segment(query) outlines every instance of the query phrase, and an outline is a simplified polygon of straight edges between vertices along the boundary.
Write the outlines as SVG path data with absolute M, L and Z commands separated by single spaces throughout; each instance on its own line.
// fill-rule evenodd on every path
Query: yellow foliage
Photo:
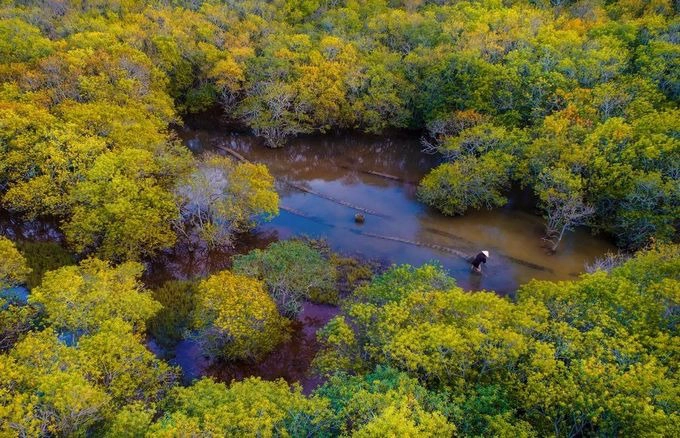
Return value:
M 56 329 L 72 332 L 73 336 L 97 331 L 110 318 L 120 318 L 133 326 L 137 332 L 143 332 L 146 320 L 152 317 L 161 307 L 143 287 L 139 281 L 143 269 L 143 265 L 133 262 L 128 262 L 112 267 L 109 263 L 96 259 L 86 259 L 77 266 L 68 266 L 45 274 L 42 284 L 33 290 L 28 301 L 44 306 L 48 320 Z
M 215 355 L 233 359 L 256 359 L 269 352 L 282 342 L 288 339 L 289 321 L 279 315 L 275 302 L 267 293 L 262 282 L 248 277 L 233 274 L 227 270 L 213 275 L 199 284 L 194 319 L 194 327 L 199 330 L 198 339 L 208 351 Z
M 19 252 L 10 240 L 0 235 L 0 290 L 10 287 L 25 281 L 27 276 L 31 271 L 24 258 Z

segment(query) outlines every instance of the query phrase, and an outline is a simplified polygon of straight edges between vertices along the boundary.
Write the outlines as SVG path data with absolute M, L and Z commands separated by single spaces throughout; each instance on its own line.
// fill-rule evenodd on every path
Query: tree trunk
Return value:
M 566 223 L 565 225 L 563 225 L 559 234 L 556 240 L 555 240 L 551 249 L 555 253 L 562 239 L 567 227 Z

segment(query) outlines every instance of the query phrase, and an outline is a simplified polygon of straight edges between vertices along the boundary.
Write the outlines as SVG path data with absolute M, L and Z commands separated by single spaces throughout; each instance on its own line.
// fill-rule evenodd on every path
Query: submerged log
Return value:
M 399 177 L 392 175 L 379 172 L 375 171 L 369 171 L 366 171 L 366 173 L 384 178 L 393 180 L 403 182 L 403 179 Z
M 327 200 L 364 213 L 386 218 L 388 216 L 381 214 L 376 211 L 354 205 L 348 202 L 317 192 L 298 184 L 280 179 L 281 178 L 275 178 L 279 181 L 291 187 L 304 192 Z M 216 145 L 217 148 L 231 155 L 242 162 L 252 162 L 234 150 L 225 146 L 220 145 Z
M 295 183 L 278 179 L 280 181 L 298 190 L 330 201 L 361 212 L 355 215 L 355 223 L 365 223 L 365 218 L 364 213 L 385 218 L 388 216 L 379 213 L 376 211 L 357 206 L 350 203 L 315 191 Z M 417 246 L 429 248 L 456 255 L 468 262 L 472 259 L 470 256 L 462 252 L 449 247 L 404 239 L 398 237 L 381 235 L 353 230 L 365 236 L 394 241 Z M 553 273 L 553 270 L 545 266 L 540 265 L 521 259 L 506 255 L 505 258 L 517 264 L 533 269 Z M 218 144 L 217 148 L 226 152 L 242 162 L 251 162 L 233 149 Z M 471 243 L 471 241 L 454 234 L 432 228 L 427 228 L 427 230 L 433 233 Z M 366 173 L 394 180 L 403 181 L 397 177 L 390 175 L 372 171 L 360 171 Z M 280 207 L 282 210 L 287 211 L 302 217 L 310 218 L 312 217 L 299 211 L 284 207 Z
M 359 169 L 346 165 L 339 164 L 337 167 L 347 170 L 361 173 L 376 176 L 387 179 L 400 182 L 404 184 L 412 185 L 416 185 L 419 183 L 415 181 L 405 180 L 404 178 L 397 176 L 376 171 Z
M 250 162 L 249 160 L 244 157 L 244 156 L 232 149 L 225 146 L 220 145 L 216 145 L 215 147 L 231 155 L 237 159 L 242 162 Z

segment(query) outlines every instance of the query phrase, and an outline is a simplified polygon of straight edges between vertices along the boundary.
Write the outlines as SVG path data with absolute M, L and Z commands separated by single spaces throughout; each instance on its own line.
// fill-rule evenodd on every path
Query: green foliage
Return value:
M 391 128 L 427 129 L 426 145 L 454 162 L 438 167 L 422 182 L 421 199 L 448 214 L 460 214 L 469 208 L 491 208 L 501 205 L 510 180 L 538 190 L 543 169 L 562 168 L 583 179 L 583 203 L 595 209 L 589 225 L 617 236 L 621 246 L 637 249 L 650 242 L 676 240 L 678 168 L 677 105 L 680 96 L 676 12 L 669 0 L 649 2 L 595 0 L 581 4 L 566 1 L 388 2 L 252 1 L 223 3 L 211 1 L 61 3 L 53 5 L 28 0 L 19 7 L 10 2 L 2 6 L 0 89 L 0 182 L 3 206 L 30 217 L 51 213 L 62 219 L 73 248 L 115 258 L 142 257 L 173 244 L 174 234 L 167 226 L 178 218 L 167 198 L 186 178 L 188 158 L 179 151 L 167 129 L 176 119 L 175 111 L 193 112 L 221 105 L 227 116 L 248 126 L 270 146 L 283 146 L 289 138 L 306 133 L 325 133 L 332 129 L 357 129 L 376 134 Z M 135 151 L 144 174 L 126 175 L 117 192 L 117 182 L 92 167 L 114 167 L 109 154 L 123 154 L 128 149 Z M 214 221 L 202 228 L 209 238 L 222 233 Z M 162 176 L 148 168 L 148 158 L 137 151 L 152 153 L 151 161 L 163 169 Z M 662 192 L 652 203 L 639 200 L 651 191 Z M 137 194 L 125 189 L 125 181 L 144 188 Z M 129 229 L 119 225 L 123 215 L 131 217 Z M 513 166 L 501 155 L 484 158 L 490 153 L 511 155 Z M 144 221 L 151 221 L 147 231 L 137 226 Z M 264 213 L 275 211 L 268 201 Z
M 136 438 L 145 436 L 153 420 L 154 411 L 141 403 L 136 402 L 129 405 L 124 406 L 121 410 L 116 413 L 115 417 L 111 420 L 110 425 L 106 431 L 105 436 L 112 438 L 124 437 L 127 438 Z
M 92 168 L 86 175 L 86 179 L 75 186 L 73 194 L 76 203 L 71 219 L 64 227 L 67 238 L 78 252 L 96 249 L 102 257 L 117 260 L 136 259 L 143 255 L 152 253 L 159 249 L 170 247 L 175 241 L 175 235 L 170 225 L 178 214 L 178 209 L 171 194 L 157 184 L 157 174 L 167 171 L 156 163 L 152 153 L 142 150 L 128 149 L 121 153 L 112 153 L 101 155 Z
M 678 246 L 661 246 L 640 254 L 608 273 L 601 271 L 584 275 L 579 280 L 562 282 L 534 281 L 521 287 L 515 303 L 486 292 L 467 293 L 451 284 L 428 284 L 424 281 L 414 288 L 385 287 L 391 278 L 406 277 L 398 271 L 415 273 L 412 268 L 394 268 L 357 292 L 355 299 L 347 304 L 347 316 L 334 318 L 319 334 L 323 349 L 315 362 L 326 372 L 334 367 L 360 373 L 376 365 L 389 365 L 417 379 L 431 392 L 445 395 L 445 400 L 434 406 L 465 435 L 518 435 L 523 436 L 564 435 L 578 431 L 587 435 L 646 434 L 672 435 L 677 433 L 676 352 L 680 268 L 677 262 Z M 409 418 L 398 406 L 393 410 Z M 435 268 L 425 266 L 424 273 Z
M 437 394 L 431 393 L 414 379 L 394 369 L 378 367 L 375 371 L 360 377 L 343 374 L 336 375 L 315 392 L 315 395 L 328 399 L 334 414 L 333 420 L 334 434 L 358 436 L 452 436 L 456 428 L 453 424 L 448 423 L 446 419 L 438 410 L 446 408 L 446 401 Z
M 54 435 L 81 436 L 97 428 L 112 415 L 128 403 L 139 404 L 157 402 L 164 394 L 175 378 L 175 372 L 146 349 L 137 335 L 133 334 L 131 326 L 121 320 L 108 320 L 96 334 L 82 337 L 78 346 L 68 347 L 63 344 L 52 329 L 29 334 L 8 353 L 0 356 L 0 431 L 6 435 L 41 436 Z M 115 421 L 120 422 L 121 411 Z
M 636 62 L 641 74 L 654 80 L 663 92 L 676 101 L 680 100 L 680 77 L 678 71 L 680 68 L 680 49 L 677 44 L 669 41 L 670 31 L 666 34 L 658 35 L 646 45 L 637 48 L 637 58 Z
M 407 265 L 393 266 L 386 272 L 373 278 L 370 283 L 356 290 L 353 295 L 356 300 L 376 306 L 382 306 L 392 302 L 399 301 L 413 292 L 434 290 L 446 290 L 455 286 L 455 282 L 441 266 L 436 264 L 427 264 L 417 268 Z
M 39 325 L 40 313 L 36 307 L 20 302 L 13 297 L 0 296 L 0 353 L 10 348 L 29 331 Z M 4 289 L 13 287 L 26 281 L 32 273 L 32 269 L 27 261 L 17 249 L 13 242 L 4 237 L 0 236 L 0 293 Z
M 562 232 L 585 220 L 584 207 L 593 207 L 587 224 L 616 237 L 621 246 L 633 249 L 675 240 L 680 215 L 678 109 L 680 92 L 677 6 L 668 0 L 518 1 L 190 1 L 124 1 L 3 1 L 0 8 L 0 204 L 25 218 L 56 217 L 72 250 L 118 261 L 142 259 L 175 244 L 177 231 L 216 243 L 222 236 L 250 228 L 256 218 L 277 213 L 273 181 L 264 167 L 209 158 L 197 165 L 169 130 L 180 112 L 194 112 L 220 104 L 227 116 L 245 123 L 270 146 L 282 146 L 292 136 L 349 128 L 378 133 L 391 128 L 427 128 L 425 146 L 448 160 L 423 179 L 418 196 L 447 215 L 502 205 L 511 181 L 537 192 L 550 230 Z M 193 302 L 190 285 L 171 282 L 155 292 L 165 311 L 139 283 L 142 266 L 131 261 L 115 267 L 94 258 L 72 267 L 70 257 L 41 244 L 25 244 L 23 258 L 10 241 L 0 237 L 0 288 L 25 282 L 35 287 L 27 305 L 0 301 L 0 436 L 196 436 L 200 435 L 301 436 L 355 435 L 360 436 L 679 436 L 678 355 L 679 247 L 655 245 L 618 267 L 565 282 L 534 281 L 521 288 L 514 302 L 487 292 L 465 293 L 438 267 L 395 267 L 366 285 L 366 272 L 342 266 L 306 243 L 284 242 L 236 259 L 235 268 L 261 280 L 223 272 L 201 282 Z M 174 387 L 176 372 L 157 359 L 141 344 L 147 319 L 160 342 L 175 343 L 189 316 L 204 344 L 227 358 L 258 358 L 284 339 L 287 327 L 267 289 L 286 313 L 295 315 L 303 298 L 334 302 L 339 269 L 344 293 L 360 286 L 344 305 L 345 311 L 317 334 L 323 348 L 314 365 L 331 379 L 310 398 L 285 383 L 249 379 L 228 386 L 205 379 L 188 388 Z
M 46 272 L 56 270 L 64 266 L 72 265 L 76 263 L 74 256 L 66 249 L 61 245 L 55 242 L 23 241 L 16 244 L 25 258 L 27 263 L 31 270 L 26 279 L 26 285 L 30 290 L 40 285 L 43 277 Z
M 197 331 L 195 337 L 205 352 L 213 356 L 231 359 L 243 359 L 256 360 L 272 350 L 279 344 L 288 338 L 289 321 L 280 316 L 275 303 L 267 293 L 262 281 L 225 271 L 213 275 L 199 284 L 196 299 L 196 305 L 193 317 L 193 326 Z
M 48 15 L 36 20 L 43 28 L 25 24 L 32 21 L 26 15 L 17 13 L 13 18 L 1 21 L 0 32 L 8 46 L 0 49 L 3 53 L 0 133 L 2 154 L 0 160 L 0 180 L 3 206 L 31 218 L 43 215 L 54 215 L 63 220 L 63 228 L 71 245 L 78 252 L 99 250 L 100 255 L 111 258 L 137 258 L 173 244 L 175 237 L 169 225 L 177 215 L 170 189 L 192 159 L 172 140 L 166 128 L 175 118 L 172 101 L 165 92 L 167 79 L 148 56 L 129 43 L 115 39 L 113 27 L 107 32 L 98 31 L 94 22 L 74 34 L 45 31 Z M 63 16 L 64 10 L 51 17 Z
M 335 286 L 336 278 L 336 269 L 327 257 L 309 243 L 296 240 L 274 242 L 265 250 L 256 249 L 245 255 L 240 255 L 234 258 L 233 267 L 235 272 L 261 279 L 283 313 L 290 316 L 295 316 L 301 310 L 302 300 L 307 299 L 324 302 L 334 302 L 337 298 Z
M 636 248 L 643 247 L 653 240 L 664 242 L 671 242 L 677 236 L 677 219 L 680 214 L 680 186 L 677 181 L 667 180 L 657 173 L 649 173 L 632 182 L 630 190 L 620 202 L 612 228 L 613 232 L 623 246 Z
M 430 173 L 421 181 L 418 191 L 418 196 L 421 201 L 440 210 L 444 213 L 450 215 L 463 214 L 469 209 L 489 209 L 502 206 L 508 201 L 501 193 L 509 187 L 510 168 L 513 162 L 512 156 L 504 153 L 488 153 L 481 158 L 471 157 L 466 157 L 452 163 L 442 164 Z
M 368 262 L 363 261 L 353 257 L 344 257 L 332 252 L 330 259 L 331 263 L 335 266 L 336 272 L 338 289 L 340 293 L 349 294 L 358 287 L 370 281 L 377 267 Z
M 27 333 L 32 330 L 40 326 L 40 312 L 36 307 L 17 302 L 14 299 L 0 298 L 0 353 L 9 349 Z
M 128 262 L 112 267 L 109 263 L 96 259 L 86 259 L 77 266 L 68 266 L 46 273 L 41 285 L 33 290 L 29 297 L 29 302 L 45 308 L 46 319 L 55 329 L 66 332 L 70 332 L 72 336 L 95 333 L 110 318 L 119 318 L 132 325 L 137 332 L 143 332 L 146 321 L 160 310 L 161 306 L 139 282 L 143 267 L 135 262 Z
M 317 331 L 317 339 L 321 345 L 321 352 L 314 359 L 312 367 L 317 373 L 324 375 L 331 375 L 339 370 L 354 371 L 360 371 L 363 365 L 359 355 L 360 351 L 356 339 L 354 331 L 347 323 L 345 318 L 341 316 L 336 316 L 329 321 L 323 328 Z
M 0 58 L 4 63 L 17 62 L 24 62 L 43 57 L 49 54 L 52 48 L 52 44 L 50 40 L 42 35 L 39 28 L 24 21 L 16 18 L 14 19 L 6 19 L 0 20 Z
M 133 332 L 133 327 L 120 319 L 110 319 L 103 323 L 99 331 L 91 335 L 81 337 L 77 347 L 79 368 L 89 380 L 104 388 L 116 406 L 137 402 L 152 403 L 160 399 L 176 378 L 176 371 L 157 358 L 145 346 L 141 337 Z
M 593 208 L 585 204 L 581 178 L 564 169 L 556 168 L 543 170 L 535 189 L 540 200 L 539 204 L 543 211 L 546 221 L 546 240 L 550 242 L 552 251 L 556 250 L 566 231 L 578 225 L 583 225 L 594 212 Z
M 149 333 L 162 348 L 169 349 L 173 347 L 184 338 L 186 330 L 190 328 L 191 324 L 191 317 L 195 307 L 197 283 L 190 281 L 168 281 L 159 287 L 151 291 L 153 298 L 163 306 L 161 310 L 148 321 L 147 327 Z

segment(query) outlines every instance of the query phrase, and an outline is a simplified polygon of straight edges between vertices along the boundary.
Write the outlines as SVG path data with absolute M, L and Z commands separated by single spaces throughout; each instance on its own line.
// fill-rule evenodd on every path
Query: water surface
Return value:
M 530 211 L 531 201 L 525 193 L 515 194 L 506 207 L 490 211 L 473 211 L 461 217 L 446 217 L 416 200 L 416 183 L 437 163 L 438 157 L 422 153 L 418 139 L 414 137 L 377 137 L 354 135 L 297 138 L 283 149 L 267 149 L 259 139 L 247 134 L 227 133 L 217 130 L 184 128 L 179 134 L 188 146 L 196 153 L 212 152 L 229 155 L 224 148 L 233 150 L 252 161 L 266 164 L 276 179 L 282 207 L 280 216 L 256 229 L 255 239 L 273 240 L 302 235 L 326 239 L 334 250 L 391 263 L 419 265 L 433 260 L 441 263 L 464 288 L 472 290 L 486 289 L 505 295 L 516 290 L 518 286 L 534 278 L 550 280 L 572 279 L 582 271 L 584 264 L 615 248 L 607 240 L 593 236 L 584 229 L 566 235 L 556 255 L 549 255 L 542 242 L 543 223 L 541 218 Z M 466 258 L 482 250 L 489 250 L 491 255 L 482 275 L 471 273 Z M 351 206 L 370 211 L 363 224 L 356 224 L 354 218 L 359 211 Z
M 203 355 L 198 345 L 190 340 L 184 340 L 177 345 L 172 363 L 179 366 L 182 370 L 185 382 L 189 382 L 203 376 L 210 376 L 219 381 L 241 380 L 250 376 L 258 376 L 266 380 L 272 380 L 283 378 L 290 383 L 297 382 L 301 384 L 305 393 L 309 393 L 321 383 L 322 379 L 310 372 L 310 365 L 320 347 L 316 337 L 316 331 L 323 327 L 331 318 L 338 314 L 339 309 L 334 306 L 307 302 L 303 306 L 302 311 L 292 325 L 292 331 L 290 340 L 281 345 L 257 363 L 238 361 L 239 362 L 217 361 L 213 362 L 207 357 Z
M 233 253 L 242 253 L 256 247 L 262 248 L 279 239 L 300 236 L 326 239 L 333 250 L 386 263 L 407 263 L 419 265 L 432 260 L 441 263 L 461 286 L 469 290 L 487 289 L 502 294 L 512 293 L 520 285 L 534 278 L 553 280 L 572 279 L 582 271 L 584 264 L 614 248 L 607 240 L 592 236 L 585 229 L 567 234 L 556 255 L 548 255 L 541 241 L 543 227 L 541 218 L 531 212 L 534 201 L 527 193 L 515 192 L 507 207 L 490 211 L 473 211 L 461 217 L 446 217 L 418 202 L 415 196 L 417 182 L 438 163 L 438 157 L 421 153 L 418 139 L 413 137 L 375 137 L 355 135 L 298 138 L 283 149 L 267 149 L 256 137 L 214 129 L 185 129 L 178 132 L 187 146 L 197 154 L 210 152 L 228 155 L 225 148 L 235 151 L 249 160 L 266 164 L 276 179 L 282 208 L 279 216 L 248 234 L 240 237 L 236 247 L 229 251 L 193 249 L 181 244 L 148 262 L 144 280 L 148 287 L 159 286 L 164 280 L 203 277 L 229 267 Z M 181 367 L 187 381 L 207 374 L 225 382 L 253 375 L 268 379 L 283 378 L 290 382 L 301 382 L 306 392 L 311 391 L 320 381 L 309 374 L 309 366 L 319 347 L 314 333 L 339 311 L 336 307 L 306 303 L 303 312 L 294 324 L 291 340 L 278 348 L 258 363 L 241 363 L 209 362 L 191 341 L 183 341 L 175 349 L 173 362 Z M 62 236 L 52 221 L 23 221 L 0 213 L 0 233 L 17 240 L 62 241 Z M 472 274 L 465 258 L 482 250 L 490 250 L 491 257 L 482 275 Z M 356 208 L 367 211 L 363 225 L 355 222 Z M 151 339 L 148 346 L 159 355 L 163 354 Z

